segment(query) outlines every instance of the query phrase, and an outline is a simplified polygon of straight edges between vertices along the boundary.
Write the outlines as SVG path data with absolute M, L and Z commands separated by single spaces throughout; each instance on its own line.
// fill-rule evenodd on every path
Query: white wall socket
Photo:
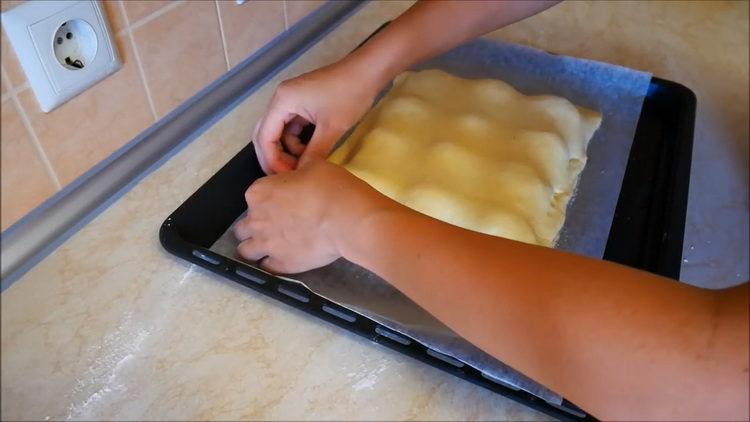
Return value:
M 122 66 L 110 28 L 98 1 L 48 1 L 30 0 L 2 14 L 2 24 L 40 106 L 44 112 L 49 112 L 115 71 Z

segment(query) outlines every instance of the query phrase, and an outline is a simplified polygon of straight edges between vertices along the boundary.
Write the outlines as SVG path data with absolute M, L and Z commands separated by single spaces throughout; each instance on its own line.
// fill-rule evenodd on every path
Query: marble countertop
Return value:
M 410 3 L 386 2 L 369 4 L 101 214 L 2 294 L 2 419 L 471 419 L 547 419 L 544 415 L 358 337 L 171 256 L 162 249 L 156 236 L 161 222 L 242 147 L 279 81 L 331 62 L 344 55 L 383 22 L 401 13 Z M 623 64 L 686 84 L 699 94 L 694 165 L 686 239 L 684 279 L 699 284 L 708 279 L 730 285 L 747 278 L 748 32 L 747 3 L 670 4 L 666 3 L 567 3 L 491 35 L 557 52 Z

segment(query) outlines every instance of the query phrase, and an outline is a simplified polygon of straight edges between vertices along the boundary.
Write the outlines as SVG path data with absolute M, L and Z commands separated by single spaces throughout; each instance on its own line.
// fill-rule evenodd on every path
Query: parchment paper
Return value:
M 503 80 L 527 95 L 552 94 L 566 98 L 577 105 L 600 111 L 603 116 L 602 124 L 588 146 L 588 161 L 581 175 L 576 193 L 569 203 L 566 219 L 555 248 L 597 258 L 602 258 L 642 104 L 650 82 L 650 74 L 604 63 L 551 54 L 536 49 L 485 39 L 479 39 L 460 46 L 449 52 L 415 67 L 419 69 L 438 68 L 465 78 L 494 78 Z M 549 402 L 560 405 L 562 397 L 488 355 L 461 338 L 385 281 L 355 264 L 340 259 L 329 266 L 293 276 L 293 280 L 302 284 L 314 292 L 396 331 L 407 335 L 431 348 L 455 358 L 510 386 L 525 390 Z M 227 257 L 234 257 L 237 243 L 229 229 L 210 249 Z

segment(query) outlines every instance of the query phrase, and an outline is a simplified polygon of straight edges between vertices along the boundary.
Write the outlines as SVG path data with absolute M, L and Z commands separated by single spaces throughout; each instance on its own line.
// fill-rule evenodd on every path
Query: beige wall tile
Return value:
M 69 183 L 97 163 L 108 156 L 154 122 L 129 44 L 118 37 L 118 47 L 125 63 L 121 69 L 78 96 L 49 113 L 41 112 L 31 90 L 27 90 L 19 94 L 19 99 L 29 118 L 39 140 L 63 185 Z
M 158 115 L 163 116 L 226 71 L 226 66 L 216 10 L 215 3 L 199 1 L 184 3 L 133 31 L 133 35 L 138 48 L 146 79 Z
M 287 18 L 288 26 L 290 27 L 323 4 L 326 2 L 322 0 L 286 0 Z
M 12 101 L 7 99 L 0 106 L 0 141 L 1 145 L 0 188 L 0 226 L 3 231 L 56 191 L 55 187 L 33 145 Z
M 170 3 L 168 0 L 125 0 L 123 3 L 127 15 L 128 21 L 132 24 L 156 11 Z
M 5 33 L 4 29 L 0 33 L 0 61 L 7 74 L 9 79 L 8 81 L 12 87 L 19 86 L 26 82 L 26 77 L 17 58 L 16 54 Z
M 278 1 L 254 1 L 239 5 L 232 1 L 218 1 L 227 47 L 228 58 L 230 66 L 234 66 L 255 51 L 267 43 L 285 29 L 284 24 L 284 18 L 283 3 Z
M 119 0 L 104 0 L 101 2 L 103 7 L 111 29 L 112 33 L 115 34 L 126 26 L 119 5 Z

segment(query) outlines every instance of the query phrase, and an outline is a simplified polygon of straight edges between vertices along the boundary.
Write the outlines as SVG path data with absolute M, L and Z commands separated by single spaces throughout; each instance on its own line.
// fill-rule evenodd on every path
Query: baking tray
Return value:
M 567 400 L 560 405 L 547 402 L 534 395 L 485 377 L 481 372 L 467 365 L 461 366 L 408 336 L 394 332 L 370 319 L 350 311 L 294 283 L 260 271 L 251 266 L 209 250 L 214 243 L 245 210 L 244 191 L 256 179 L 264 175 L 258 163 L 252 145 L 248 145 L 179 207 L 163 224 L 160 231 L 161 244 L 171 253 L 239 283 L 383 345 L 560 419 L 588 420 L 593 418 Z M 604 254 L 605 259 L 642 269 L 673 278 L 679 278 L 691 158 L 696 99 L 689 89 L 677 83 L 654 77 L 651 81 L 637 126 Z

